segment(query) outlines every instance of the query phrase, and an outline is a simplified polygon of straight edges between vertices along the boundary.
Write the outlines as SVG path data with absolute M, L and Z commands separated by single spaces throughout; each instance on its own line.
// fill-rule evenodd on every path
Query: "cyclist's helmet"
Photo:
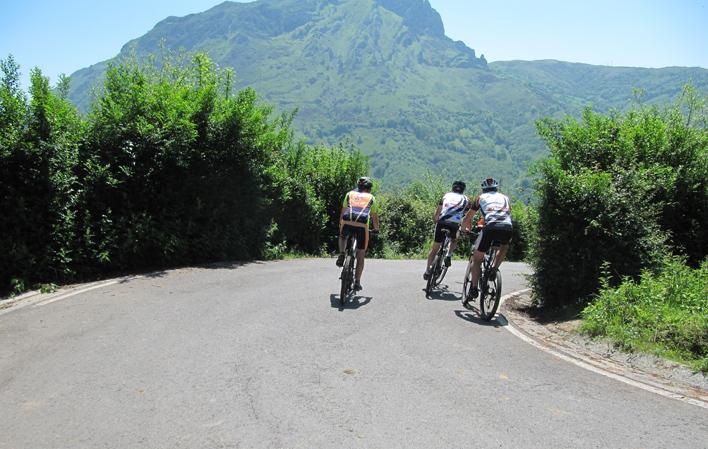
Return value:
M 357 183 L 357 187 L 360 189 L 365 190 L 371 190 L 373 183 L 371 179 L 371 178 L 364 176 L 360 177 Z
M 481 182 L 481 187 L 484 192 L 491 191 L 495 191 L 498 189 L 499 185 L 498 181 L 495 179 L 490 177 L 486 179 Z
M 462 181 L 454 181 L 452 185 L 452 191 L 458 193 L 462 194 L 466 188 L 466 184 Z

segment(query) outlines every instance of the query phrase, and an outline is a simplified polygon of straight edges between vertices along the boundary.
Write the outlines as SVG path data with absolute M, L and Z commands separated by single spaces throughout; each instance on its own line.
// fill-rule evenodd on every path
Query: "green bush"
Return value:
M 311 147 L 293 141 L 290 115 L 272 117 L 272 108 L 259 100 L 253 89 L 234 91 L 231 72 L 218 69 L 204 54 L 197 54 L 188 59 L 177 59 L 172 55 L 143 64 L 130 60 L 111 66 L 88 116 L 82 118 L 67 100 L 68 80 L 62 77 L 53 90 L 39 70 L 33 70 L 29 97 L 19 88 L 19 68 L 11 57 L 1 62 L 0 99 L 0 219 L 0 292 L 18 292 L 39 284 L 88 278 L 123 271 L 132 271 L 215 261 L 281 257 L 294 251 L 315 254 L 334 248 L 342 197 L 369 168 L 367 159 L 349 147 Z
M 708 216 L 708 134 L 703 103 L 688 89 L 683 102 L 665 110 L 639 106 L 625 114 L 615 113 L 605 116 L 586 108 L 580 121 L 570 118 L 562 121 L 547 119 L 538 124 L 539 131 L 550 147 L 551 157 L 537 165 L 535 233 L 531 250 L 531 261 L 534 267 L 532 282 L 537 300 L 547 306 L 555 307 L 585 299 L 597 292 L 602 271 L 605 266 L 612 285 L 626 276 L 637 278 L 643 269 L 657 268 L 666 253 L 685 254 L 694 266 L 705 257 L 707 235 L 702 225 Z
M 345 145 L 330 147 L 317 146 L 309 147 L 299 142 L 288 150 L 277 165 L 278 174 L 275 186 L 278 200 L 274 206 L 274 215 L 278 223 L 278 232 L 274 233 L 272 241 L 276 243 L 286 243 L 291 250 L 312 254 L 335 251 L 339 229 L 339 219 L 344 195 L 355 187 L 359 177 L 370 172 L 367 158 L 357 150 Z
M 689 363 L 697 369 L 708 372 L 708 259 L 698 269 L 692 269 L 678 259 L 666 261 L 658 275 L 650 271 L 644 271 L 637 283 L 628 277 L 615 289 L 606 283 L 592 304 L 583 311 L 583 331 L 594 336 L 607 336 L 625 350 L 650 352 L 682 362 Z
M 525 261 L 534 233 L 533 228 L 536 210 L 531 206 L 518 201 L 512 204 L 513 237 L 507 255 L 507 260 L 512 261 Z
M 230 73 L 218 70 L 204 55 L 197 54 L 188 64 L 176 65 L 165 59 L 159 66 L 145 66 L 130 62 L 112 67 L 107 71 L 104 90 L 89 117 L 89 128 L 83 155 L 86 161 L 85 185 L 87 206 L 82 215 L 86 231 L 87 267 L 106 263 L 114 269 L 132 269 L 229 259 L 248 259 L 260 256 L 266 239 L 267 225 L 270 221 L 269 194 L 273 179 L 270 168 L 291 142 L 287 121 L 277 118 L 271 120 L 271 106 L 260 104 L 254 91 L 247 89 L 232 94 Z
M 80 187 L 75 173 L 79 156 L 79 146 L 84 134 L 84 127 L 75 110 L 66 99 L 67 81 L 63 76 L 54 91 L 50 88 L 48 79 L 37 69 L 31 71 L 30 99 L 21 91 L 19 84 L 19 66 L 10 58 L 0 62 L 2 73 L 0 80 L 0 211 L 0 291 L 18 290 L 18 286 L 31 286 L 37 279 L 61 279 L 73 275 L 72 264 L 76 256 L 75 241 L 78 231 L 75 215 L 80 197 Z

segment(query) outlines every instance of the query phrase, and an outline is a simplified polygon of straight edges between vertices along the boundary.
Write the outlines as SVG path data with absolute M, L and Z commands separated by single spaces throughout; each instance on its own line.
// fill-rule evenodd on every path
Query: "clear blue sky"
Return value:
M 448 36 L 464 42 L 491 61 L 517 59 L 554 59 L 595 64 L 622 66 L 661 67 L 674 65 L 708 67 L 708 0 L 483 0 L 429 0 L 442 16 Z M 203 11 L 221 2 L 217 0 L 124 0 L 120 1 L 82 0 L 4 0 L 0 12 L 0 59 L 12 53 L 21 65 L 25 76 L 31 67 L 38 66 L 55 81 L 59 73 L 70 74 L 78 69 L 114 56 L 127 41 L 145 34 L 159 21 L 170 15 L 180 16 Z

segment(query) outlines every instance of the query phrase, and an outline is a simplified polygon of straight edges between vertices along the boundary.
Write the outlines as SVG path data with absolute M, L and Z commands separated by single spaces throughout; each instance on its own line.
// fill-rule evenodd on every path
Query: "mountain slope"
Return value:
M 648 78 L 648 100 L 673 97 L 691 76 L 701 86 L 708 86 L 708 71 L 687 72 L 681 68 L 669 83 L 654 81 L 656 72 L 646 69 L 629 69 L 628 75 L 614 76 L 617 69 L 550 62 L 488 64 L 471 49 L 446 37 L 440 15 L 424 0 L 261 0 L 250 3 L 225 2 L 203 13 L 165 19 L 145 35 L 125 45 L 118 58 L 134 52 L 141 56 L 157 52 L 162 41 L 169 48 L 197 51 L 206 50 L 218 64 L 235 68 L 238 86 L 251 86 L 283 112 L 298 108 L 295 126 L 308 141 L 333 143 L 349 138 L 371 157 L 375 176 L 383 178 L 389 187 L 422 177 L 427 172 L 472 180 L 491 173 L 502 178 L 508 187 L 521 188 L 529 183 L 525 179 L 526 163 L 546 153 L 535 133 L 534 120 L 562 112 L 575 113 L 588 102 L 601 108 L 624 106 L 634 87 L 642 87 Z M 108 63 L 103 62 L 73 74 L 70 98 L 85 109 L 89 99 L 89 87 L 96 84 Z

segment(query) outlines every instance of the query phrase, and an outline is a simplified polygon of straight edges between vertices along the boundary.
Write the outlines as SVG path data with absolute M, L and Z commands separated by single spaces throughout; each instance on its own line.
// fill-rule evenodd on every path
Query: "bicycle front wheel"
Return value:
M 463 294 L 462 303 L 465 308 L 470 309 L 470 305 L 469 304 L 470 300 L 468 296 L 472 286 L 472 265 L 470 261 L 468 263 L 463 283 Z
M 501 273 L 497 271 L 492 280 L 487 272 L 483 277 L 483 284 L 480 293 L 480 312 L 481 316 L 484 321 L 490 321 L 495 315 L 499 305 L 501 296 L 502 280 Z

